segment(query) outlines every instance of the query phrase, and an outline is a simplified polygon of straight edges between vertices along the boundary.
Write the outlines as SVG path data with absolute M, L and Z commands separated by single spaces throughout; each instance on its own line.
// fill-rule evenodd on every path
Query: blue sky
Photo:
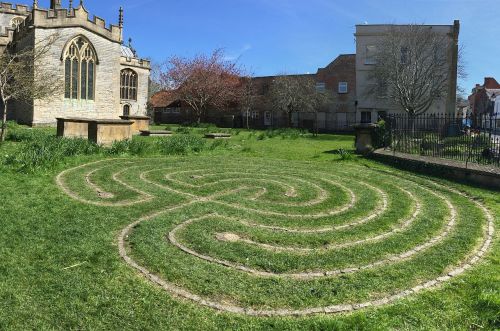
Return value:
M 125 12 L 125 38 L 132 37 L 135 45 L 141 56 L 149 57 L 156 61 L 162 61 L 172 55 L 190 56 L 197 53 L 208 53 L 217 48 L 224 48 L 228 57 L 237 59 L 255 75 L 271 75 L 284 72 L 291 73 L 315 72 L 318 67 L 324 67 L 339 54 L 355 52 L 354 30 L 356 24 L 405 23 L 452 24 L 455 18 L 461 21 L 461 42 L 465 48 L 465 61 L 469 78 L 461 84 L 469 91 L 477 83 L 481 83 L 485 76 L 496 76 L 500 81 L 500 0 L 167 0 L 84 0 L 85 6 L 90 12 L 116 24 L 119 6 L 123 5 Z M 63 0 L 66 7 L 69 0 Z

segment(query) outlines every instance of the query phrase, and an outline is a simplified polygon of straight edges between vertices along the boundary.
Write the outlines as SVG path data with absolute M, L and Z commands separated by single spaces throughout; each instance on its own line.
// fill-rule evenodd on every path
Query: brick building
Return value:
M 491 115 L 495 114 L 500 117 L 500 85 L 494 78 L 490 77 L 485 77 L 483 85 L 478 84 L 473 88 L 472 93 L 469 97 L 469 102 L 471 111 L 473 115 Z
M 315 74 L 292 75 L 296 77 L 311 77 L 316 83 L 316 89 L 328 93 L 331 101 L 316 113 L 298 112 L 293 114 L 292 121 L 294 127 L 317 129 L 324 131 L 333 131 L 350 130 L 355 121 L 356 115 L 356 83 L 355 54 L 341 55 L 324 68 L 319 68 Z M 246 114 L 238 106 L 222 113 L 214 110 L 208 110 L 204 121 L 215 123 L 219 125 L 227 126 L 261 128 L 284 127 L 288 125 L 287 115 L 274 109 L 270 96 L 270 91 L 273 80 L 279 76 L 252 77 L 252 88 L 255 94 L 252 110 Z M 152 97 L 151 102 L 155 115 L 155 120 L 159 123 L 181 123 L 193 121 L 189 107 L 172 98 L 172 92 L 162 91 Z

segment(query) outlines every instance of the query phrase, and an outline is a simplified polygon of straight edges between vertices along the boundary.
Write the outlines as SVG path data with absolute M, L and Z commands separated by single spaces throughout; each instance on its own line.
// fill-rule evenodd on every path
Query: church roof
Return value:
M 122 45 L 121 48 L 122 57 L 123 56 L 129 58 L 136 58 L 136 56 L 131 48 L 127 46 Z

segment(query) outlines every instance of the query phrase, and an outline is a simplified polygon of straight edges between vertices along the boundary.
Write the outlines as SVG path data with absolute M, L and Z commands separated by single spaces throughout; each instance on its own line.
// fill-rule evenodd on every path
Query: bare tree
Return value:
M 210 107 L 217 108 L 224 111 L 230 105 L 236 102 L 239 98 L 242 85 L 241 78 L 243 71 L 236 63 L 225 60 L 223 50 L 215 50 L 211 56 L 198 55 L 191 59 L 176 57 L 171 58 L 168 62 L 167 70 L 160 74 L 160 79 L 163 86 L 166 86 L 173 91 L 177 99 L 189 105 L 194 112 L 199 123 L 206 111 Z
M 315 81 L 311 76 L 301 75 L 296 76 L 292 75 L 280 75 L 275 78 L 271 86 L 270 95 L 274 108 L 285 113 L 287 115 L 288 127 L 292 127 L 292 117 L 293 113 L 301 111 L 304 112 L 312 112 L 317 113 L 321 106 L 327 102 L 328 98 L 327 93 L 317 90 Z
M 423 25 L 411 25 L 407 26 L 393 26 L 376 46 L 375 61 L 374 69 L 369 74 L 369 78 L 374 84 L 366 91 L 370 95 L 379 97 L 383 96 L 398 105 L 411 116 L 422 114 L 429 110 L 433 103 L 447 96 L 450 88 L 450 74 L 452 63 L 451 59 L 454 41 L 449 35 L 437 32 L 431 27 Z
M 31 103 L 37 100 L 47 100 L 54 96 L 56 92 L 60 91 L 64 84 L 60 78 L 52 72 L 44 69 L 46 63 L 50 48 L 60 36 L 57 34 L 53 34 L 37 42 L 32 46 L 25 47 L 21 49 L 17 49 L 16 44 L 9 45 L 0 56 L 0 97 L 4 105 L 0 131 L 0 142 L 5 141 L 6 131 L 6 123 L 9 112 L 9 106 L 12 101 Z
M 256 100 L 256 91 L 253 79 L 249 76 L 247 76 L 242 78 L 243 87 L 240 92 L 239 103 L 242 111 L 245 117 L 244 119 L 246 123 L 245 124 L 248 130 L 250 128 L 249 120 L 250 112 L 255 104 Z

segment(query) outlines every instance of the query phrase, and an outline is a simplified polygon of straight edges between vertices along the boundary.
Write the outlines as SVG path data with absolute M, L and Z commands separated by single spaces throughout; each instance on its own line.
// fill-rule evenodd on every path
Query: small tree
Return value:
M 245 118 L 244 119 L 247 129 L 250 129 L 249 121 L 250 113 L 255 103 L 256 95 L 255 86 L 252 78 L 248 76 L 242 78 L 242 82 L 243 86 L 240 92 L 239 102 L 240 106 Z
M 5 141 L 6 131 L 6 123 L 9 112 L 9 105 L 13 100 L 26 103 L 31 103 L 37 100 L 46 100 L 55 95 L 56 92 L 60 91 L 64 84 L 59 76 L 55 75 L 52 71 L 46 70 L 44 68 L 50 48 L 60 36 L 57 34 L 53 34 L 43 40 L 36 42 L 34 46 L 22 48 L 18 50 L 15 44 L 10 44 L 0 56 L 0 97 L 4 105 L 0 131 L 0 142 Z
M 284 112 L 287 116 L 288 127 L 292 127 L 292 114 L 300 111 L 317 113 L 321 106 L 327 102 L 328 98 L 326 93 L 317 90 L 315 81 L 312 77 L 308 76 L 279 75 L 273 81 L 270 91 L 270 96 L 274 107 L 278 110 Z
M 370 95 L 379 97 L 383 96 L 398 105 L 412 117 L 422 114 L 428 111 L 434 102 L 447 96 L 450 87 L 451 53 L 453 42 L 449 35 L 437 32 L 428 26 L 420 25 L 412 25 L 408 26 L 393 26 L 376 46 L 375 61 L 374 69 L 369 73 L 369 79 L 374 83 L 367 91 Z
M 159 75 L 162 85 L 167 87 L 173 91 L 177 99 L 189 105 L 194 112 L 199 124 L 206 111 L 209 107 L 218 108 L 224 111 L 231 104 L 238 100 L 242 86 L 240 76 L 241 78 L 243 70 L 236 63 L 225 60 L 224 55 L 222 50 L 215 50 L 211 56 L 198 55 L 191 59 L 176 57 L 171 58 L 168 62 L 166 71 Z

